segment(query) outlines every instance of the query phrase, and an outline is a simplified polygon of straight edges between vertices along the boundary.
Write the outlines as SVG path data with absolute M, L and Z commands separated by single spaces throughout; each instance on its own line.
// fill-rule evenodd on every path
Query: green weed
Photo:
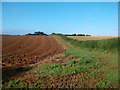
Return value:
M 65 75 L 79 72 L 80 71 L 88 71 L 94 68 L 94 67 L 98 67 L 100 66 L 99 59 L 95 59 L 95 58 L 88 55 L 80 52 L 76 52 L 72 49 L 68 49 L 67 48 L 66 53 L 63 54 L 67 55 L 65 54 L 70 55 L 71 55 L 71 54 L 79 58 L 79 59 L 78 61 L 72 60 L 68 61 L 64 63 L 56 63 L 43 65 L 33 69 L 34 70 L 38 70 L 43 71 L 38 74 L 41 76 L 50 75 L 54 74 L 59 75 Z M 70 66 L 72 67 L 67 67 Z
M 105 80 L 103 80 L 101 81 L 95 85 L 97 89 L 98 88 L 109 88 L 110 86 L 110 82 Z

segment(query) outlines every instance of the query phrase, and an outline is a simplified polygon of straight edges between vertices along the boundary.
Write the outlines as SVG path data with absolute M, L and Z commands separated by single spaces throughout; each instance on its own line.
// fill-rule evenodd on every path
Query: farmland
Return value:
M 45 57 L 50 56 L 55 54 L 60 53 L 63 51 L 62 46 L 56 42 L 56 41 L 53 37 L 41 36 L 42 37 L 34 36 L 4 36 L 2 37 L 3 39 L 2 44 L 3 48 L 2 46 L 3 50 L 2 48 L 3 63 L 2 63 L 5 67 L 10 66 L 19 66 L 24 65 L 33 64 L 39 61 L 40 60 L 44 59 Z
M 94 49 L 91 42 L 93 42 L 93 41 L 85 42 L 80 42 L 62 35 L 40 36 L 9 36 L 5 35 L 7 36 L 3 36 L 2 46 L 2 65 L 3 73 L 2 71 L 3 76 L 2 78 L 3 88 L 114 88 L 118 87 L 118 59 L 117 48 L 118 48 L 117 44 L 118 44 L 116 39 L 110 39 L 103 41 L 95 41 L 94 42 L 95 46 L 99 42 L 100 46 Z M 111 50 L 107 49 L 109 48 L 104 48 L 105 44 L 108 45 L 109 43 L 102 44 L 100 43 L 104 43 L 105 42 L 110 42 L 113 47 L 112 49 L 110 45 Z M 89 45 L 88 49 L 85 47 Z M 103 48 L 102 51 L 99 49 Z
M 68 36 L 69 38 L 76 39 L 80 41 L 93 40 L 97 40 L 106 39 L 117 38 L 117 36 Z

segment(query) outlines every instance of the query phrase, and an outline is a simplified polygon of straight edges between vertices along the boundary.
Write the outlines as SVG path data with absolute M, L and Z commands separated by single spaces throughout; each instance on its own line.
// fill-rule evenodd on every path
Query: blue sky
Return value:
M 2 2 L 119 2 L 119 0 L 28 0 L 30 1 L 26 0 L 2 0 Z
M 54 32 L 57 33 L 78 33 L 89 34 L 93 36 L 114 36 L 118 35 L 118 3 L 116 2 L 3 2 L 2 5 L 2 33 L 5 34 L 18 35 L 23 35 L 27 33 L 33 33 L 36 31 L 42 31 L 48 34 L 50 34 Z

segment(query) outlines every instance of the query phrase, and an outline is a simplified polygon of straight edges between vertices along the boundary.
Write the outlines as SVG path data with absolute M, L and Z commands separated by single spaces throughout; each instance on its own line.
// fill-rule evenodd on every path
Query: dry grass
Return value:
M 81 40 L 79 41 L 92 40 L 99 40 L 104 39 L 117 38 L 119 36 L 66 36 L 73 39 Z

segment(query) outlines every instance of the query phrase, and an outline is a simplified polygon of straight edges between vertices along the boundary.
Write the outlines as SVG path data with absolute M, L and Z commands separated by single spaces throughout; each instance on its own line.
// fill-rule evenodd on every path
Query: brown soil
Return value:
M 52 88 L 62 88 L 60 87 L 67 88 L 72 88 L 73 85 L 75 88 L 94 88 L 94 85 L 98 82 L 100 81 L 96 79 L 100 76 L 94 76 L 94 77 L 91 75 L 86 74 L 86 72 L 79 72 L 72 74 L 59 76 L 53 75 L 51 76 L 53 77 L 49 76 L 41 76 L 43 77 L 38 76 L 39 72 L 35 72 L 33 73 L 32 71 L 31 75 L 32 73 L 31 77 L 25 77 L 24 80 L 21 81 L 28 83 L 29 84 L 30 82 L 35 83 L 38 81 L 44 80 L 42 81 L 44 82 L 39 82 L 38 85 L 38 87 L 43 88 L 43 87 L 46 88 L 46 87 L 50 88 L 54 87 Z M 98 73 L 96 74 L 101 74 L 99 73 Z
M 64 63 L 64 62 L 67 62 L 68 60 L 72 60 L 72 59 L 78 60 L 78 58 L 71 56 L 70 57 L 65 57 L 65 56 L 58 56 L 58 55 L 55 55 L 51 57 L 49 57 L 43 60 L 45 60 L 35 64 L 31 64 L 31 65 L 29 65 L 30 67 L 25 67 L 25 68 L 16 68 L 17 69 L 17 71 L 14 70 L 14 72 L 18 73 L 20 70 L 23 72 L 21 74 L 18 74 L 14 76 L 8 77 L 9 79 L 12 79 L 12 80 L 20 80 L 20 81 L 25 82 L 29 85 L 31 82 L 33 84 L 36 83 L 37 81 L 41 81 L 39 83 L 38 82 L 36 86 L 40 88 L 52 88 L 53 87 L 53 88 L 60 88 L 63 87 L 63 88 L 72 88 L 73 86 L 77 88 L 94 88 L 94 86 L 96 83 L 100 81 L 97 78 L 101 78 L 103 76 L 104 73 L 101 73 L 99 72 L 94 75 L 90 74 L 91 73 L 91 71 L 88 72 L 87 71 L 81 71 L 81 72 L 78 72 L 73 74 L 69 74 L 69 75 L 55 75 L 54 73 L 53 75 L 39 76 L 39 74 L 40 72 L 43 72 L 39 70 L 28 71 L 28 70 L 45 64 L 51 64 L 51 63 L 54 63 L 57 62 L 57 63 Z M 8 75 L 10 76 L 10 74 L 13 75 L 13 74 L 10 73 L 7 73 L 7 75 L 4 75 L 7 78 Z M 5 85 L 6 84 L 8 83 L 5 80 L 3 84 Z M 68 66 L 68 67 L 72 67 L 72 66 Z M 62 67 L 65 67 L 64 65 Z M 90 75 L 88 75 L 88 73 L 89 73 Z M 26 72 L 27 70 L 28 72 Z M 22 80 L 20 80 L 22 78 Z M 86 72 L 87 72 L 87 75 Z M 13 71 L 13 70 L 11 69 Z M 25 71 L 25 72 L 24 71 Z
M 63 47 L 56 41 L 54 37 L 48 36 L 3 36 L 2 39 L 2 64 L 3 68 L 7 67 L 20 66 L 31 64 L 37 63 L 38 62 L 46 58 L 46 57 L 61 53 L 62 52 L 64 51 Z
M 30 77 L 35 73 L 33 72 L 37 73 L 35 72 L 40 73 L 40 71 L 33 71 L 28 74 L 29 73 L 26 74 L 27 71 L 30 72 L 28 71 L 36 67 L 47 64 L 58 63 L 64 63 L 70 60 L 74 60 L 73 59 L 77 60 L 78 59 L 72 56 L 68 57 L 63 56 L 53 55 L 55 56 L 47 57 L 43 60 L 37 63 L 24 66 L 16 67 L 9 67 L 3 68 L 3 79 L 5 79 L 5 81 L 9 79 L 15 80 L 19 80 L 20 78 L 27 77 L 29 78 Z
M 50 57 L 56 55 L 64 51 L 64 48 L 56 41 L 54 37 L 48 36 L 11 36 L 5 35 L 3 36 L 2 37 L 2 73 L 3 79 L 10 79 L 11 77 L 15 77 L 24 73 L 30 69 L 36 66 L 38 66 L 46 63 L 45 59 Z M 50 61 L 46 62 L 49 63 Z

